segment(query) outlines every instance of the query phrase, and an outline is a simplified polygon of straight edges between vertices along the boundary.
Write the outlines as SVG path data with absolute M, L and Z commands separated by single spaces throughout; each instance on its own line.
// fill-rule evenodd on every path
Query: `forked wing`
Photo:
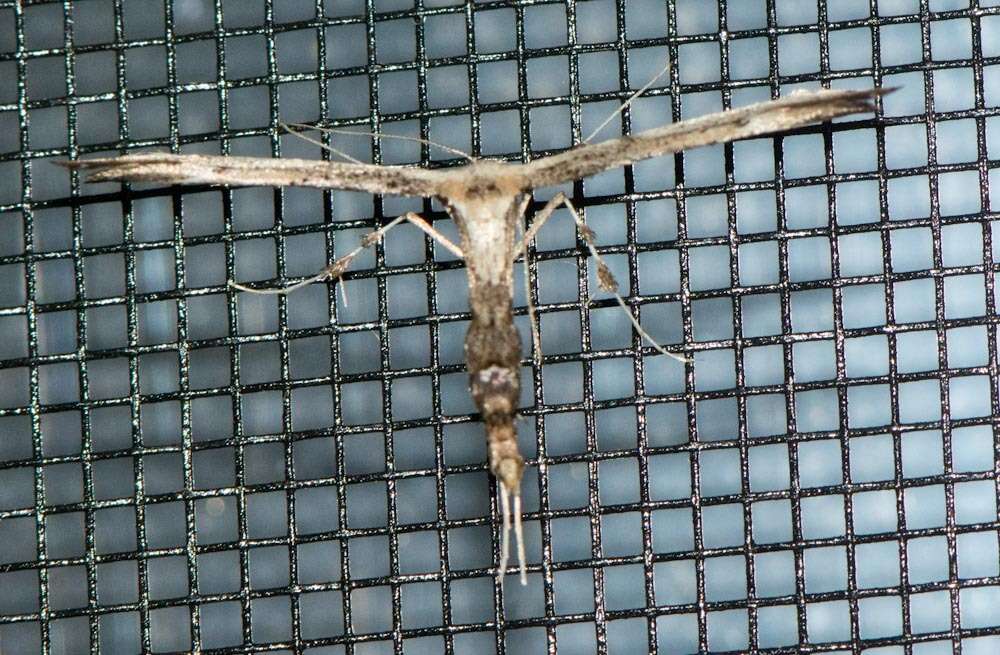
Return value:
M 673 153 L 692 148 L 784 131 L 810 123 L 825 121 L 842 115 L 874 111 L 873 99 L 887 90 L 840 91 L 826 90 L 793 93 L 785 98 L 709 115 L 594 144 L 581 145 L 561 153 L 528 163 L 521 168 L 527 184 L 535 188 L 565 183 L 656 156 Z
M 130 155 L 113 158 L 89 159 L 64 162 L 67 167 L 87 171 L 89 181 L 145 181 L 172 184 L 213 184 L 237 186 L 297 186 L 339 189 L 408 196 L 436 196 L 443 183 L 450 178 L 448 172 L 409 167 L 319 161 L 315 160 L 167 154 L 151 153 Z

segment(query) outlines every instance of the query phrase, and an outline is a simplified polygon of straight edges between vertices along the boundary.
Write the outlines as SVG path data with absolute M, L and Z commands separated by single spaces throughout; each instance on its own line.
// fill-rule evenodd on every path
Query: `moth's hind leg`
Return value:
M 380 228 L 364 236 L 360 245 L 313 276 L 284 287 L 257 289 L 240 284 L 230 280 L 229 285 L 241 291 L 260 294 L 287 294 L 316 282 L 337 279 L 347 270 L 355 257 L 364 250 L 378 242 L 392 228 L 404 221 L 409 222 L 428 234 L 457 256 L 463 257 L 462 251 L 421 217 L 413 212 L 409 212 L 394 219 Z
M 513 515 L 514 538 L 519 568 L 519 579 L 522 586 L 527 586 L 527 577 L 526 556 L 524 542 L 522 516 L 521 497 L 519 488 L 510 489 L 501 479 L 498 483 L 502 520 L 501 555 L 497 570 L 497 579 L 502 586 L 509 562 L 511 519 Z
M 535 215 L 531 228 L 527 231 L 521 244 L 515 249 L 515 253 L 526 252 L 527 245 L 536 235 L 543 225 L 560 205 L 565 205 L 577 226 L 577 230 L 598 266 L 597 275 L 599 285 L 601 289 L 613 295 L 621 308 L 625 311 L 637 333 L 651 344 L 658 352 L 683 362 L 690 361 L 686 357 L 669 351 L 660 346 L 643 328 L 619 292 L 619 286 L 610 269 L 597 250 L 594 232 L 584 221 L 565 193 L 559 192 Z

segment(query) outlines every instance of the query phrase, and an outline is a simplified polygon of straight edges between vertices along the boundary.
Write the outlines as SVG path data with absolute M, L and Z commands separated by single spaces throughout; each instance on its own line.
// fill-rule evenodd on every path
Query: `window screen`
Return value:
M 994 0 L 747 1 L 637 0 L 466 2 L 455 0 L 124 1 L 24 2 L 0 0 L 0 608 L 0 651 L 9 652 L 611 653 L 772 652 L 989 653 L 1000 649 L 1000 553 L 997 542 L 998 365 L 994 202 L 1000 183 L 1000 4 Z M 403 225 L 358 260 L 339 286 L 319 283 L 285 297 L 237 294 L 226 281 L 273 285 L 303 278 L 358 245 L 364 233 L 406 211 L 420 212 L 449 236 L 455 230 L 436 202 L 316 190 L 87 184 L 53 162 L 144 150 L 260 156 L 329 157 L 317 145 L 279 129 L 281 121 L 418 137 L 477 155 L 527 161 L 577 144 L 669 63 L 669 71 L 595 137 L 607 138 L 811 88 L 896 87 L 874 114 L 653 160 L 536 194 L 536 206 L 562 189 L 582 208 L 637 317 L 657 340 L 694 358 L 687 367 L 658 355 L 632 332 L 626 315 L 596 287 L 595 270 L 567 215 L 557 214 L 531 249 L 527 285 L 539 315 L 543 360 L 525 359 L 519 443 L 531 463 L 523 485 L 530 584 L 498 586 L 499 516 L 483 435 L 467 390 L 462 344 L 468 317 L 464 264 L 415 229 Z M 456 155 L 418 142 L 313 133 L 351 157 L 382 164 L 457 165 Z M 523 276 L 514 299 L 527 353 L 530 344 Z

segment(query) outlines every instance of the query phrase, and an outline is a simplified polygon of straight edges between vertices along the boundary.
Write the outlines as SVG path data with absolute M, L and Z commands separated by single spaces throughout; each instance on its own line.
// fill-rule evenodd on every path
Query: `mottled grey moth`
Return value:
M 517 444 L 515 424 L 520 388 L 521 342 L 513 320 L 513 266 L 542 225 L 559 206 L 566 206 L 575 220 L 579 234 L 596 261 L 599 286 L 626 307 L 613 276 L 596 250 L 595 238 L 567 197 L 560 192 L 535 214 L 531 227 L 518 239 L 533 189 L 563 184 L 641 160 L 691 148 L 774 133 L 852 113 L 874 111 L 873 101 L 882 90 L 795 92 L 785 98 L 701 117 L 594 144 L 585 143 L 557 154 L 522 164 L 471 158 L 465 166 L 440 169 L 365 164 L 354 160 L 346 162 L 168 154 L 143 154 L 68 162 L 70 168 L 87 170 L 90 181 L 148 181 L 172 184 L 215 184 L 237 186 L 298 186 L 437 198 L 459 228 L 459 244 L 452 243 L 418 215 L 408 212 L 365 237 L 361 246 L 308 279 L 280 289 L 255 290 L 233 283 L 238 288 L 251 291 L 284 293 L 312 282 L 338 279 L 361 249 L 376 243 L 391 228 L 406 220 L 428 233 L 466 262 L 471 316 L 465 347 L 471 394 L 485 424 L 490 471 L 498 479 L 503 527 L 497 577 L 502 581 L 507 569 L 512 518 L 522 585 L 527 582 L 521 518 L 520 484 L 525 464 Z M 647 338 L 635 318 L 628 312 L 637 330 Z

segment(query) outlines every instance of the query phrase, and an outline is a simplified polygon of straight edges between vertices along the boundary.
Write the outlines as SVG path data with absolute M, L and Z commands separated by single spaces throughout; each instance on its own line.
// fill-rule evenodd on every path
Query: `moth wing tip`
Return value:
M 899 90 L 903 87 L 901 86 L 890 86 L 886 87 L 884 86 L 882 87 L 878 87 L 871 90 L 872 95 L 879 96 L 887 95 Z
M 51 162 L 70 171 L 78 171 L 85 172 L 87 181 L 95 182 L 119 180 L 119 176 L 115 174 L 116 163 L 122 158 L 97 158 L 94 159 L 60 160 Z
M 879 87 L 851 92 L 850 99 L 855 100 L 867 107 L 869 111 L 874 111 L 875 107 L 873 102 L 877 99 L 895 92 L 902 87 L 897 86 L 890 87 Z

